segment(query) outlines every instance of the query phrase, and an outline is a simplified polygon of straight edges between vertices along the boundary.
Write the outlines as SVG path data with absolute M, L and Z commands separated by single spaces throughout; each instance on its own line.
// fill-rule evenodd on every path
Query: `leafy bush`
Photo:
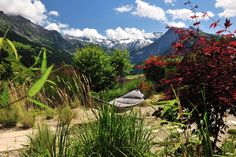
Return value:
M 47 110 L 45 111 L 45 115 L 47 120 L 53 119 L 53 118 L 55 115 L 55 111 L 51 109 L 52 110 Z
M 14 105 L 17 111 L 18 117 L 19 117 L 19 121 L 22 125 L 22 128 L 26 129 L 31 128 L 34 126 L 35 120 L 35 114 L 34 110 L 30 110 L 25 108 L 21 103 L 17 103 Z
M 12 78 L 13 76 L 13 71 L 11 65 L 11 63 L 10 62 L 3 59 L 0 59 L 0 81 L 3 80 L 7 80 Z
M 145 96 L 145 97 L 149 97 L 150 96 L 156 92 L 156 84 L 151 81 L 145 81 L 141 82 L 138 86 L 138 87 Z
M 115 83 L 116 72 L 114 67 L 111 63 L 111 59 L 109 55 L 105 53 L 105 52 L 101 47 L 97 46 L 87 46 L 81 49 L 78 49 L 74 56 L 74 65 L 76 66 L 80 73 L 84 74 L 85 76 L 91 80 L 91 88 L 95 91 L 97 92 L 105 89 L 108 88 L 114 87 Z
M 152 56 L 147 59 L 142 66 L 137 66 L 137 68 L 142 69 L 147 80 L 152 81 L 160 86 L 160 87 L 164 85 L 162 85 L 162 80 L 165 79 L 172 78 L 172 77 L 176 72 L 176 65 L 181 61 L 182 57 L 174 55 L 171 55 L 167 56 Z
M 109 157 L 113 156 L 120 157 L 130 156 L 141 157 L 148 156 L 150 149 L 151 143 L 150 134 L 150 130 L 144 129 L 144 122 L 142 118 L 138 114 L 134 112 L 119 114 L 115 113 L 115 109 L 111 108 L 107 105 L 103 105 L 105 106 L 99 111 L 98 120 L 96 123 L 89 124 L 82 128 L 78 128 L 78 134 L 75 135 L 74 148 L 75 152 L 74 156 L 85 156 L 83 157 L 92 156 L 104 156 Z
M 122 84 L 117 85 L 116 87 L 112 89 L 108 89 L 98 92 L 99 93 L 94 92 L 92 93 L 95 98 L 101 99 L 105 101 L 110 101 L 114 99 L 127 93 L 128 92 L 137 88 L 141 81 L 140 79 L 134 79 L 136 80 L 132 80 L 125 82 Z
M 147 59 L 144 63 L 143 67 L 143 71 L 145 75 L 145 76 L 147 79 L 157 83 L 162 79 L 165 77 L 165 67 L 166 63 L 163 59 L 162 57 L 158 56 L 151 56 L 151 57 Z
M 33 111 L 27 111 L 24 113 L 24 117 L 20 117 L 21 123 L 23 128 L 27 129 L 30 128 L 34 127 L 35 121 L 35 115 Z
M 73 112 L 69 105 L 64 105 L 66 106 L 63 106 L 58 109 L 59 111 L 58 110 L 59 114 L 59 121 L 61 125 L 63 125 L 70 124 L 70 123 L 75 116 L 76 116 L 74 112 L 73 114 Z
M 19 119 L 17 112 L 14 108 L 4 108 L 0 109 L 0 122 L 3 126 L 4 127 L 8 128 L 15 127 Z
M 222 150 L 222 155 L 230 157 L 232 157 L 236 156 L 236 130 L 229 130 L 228 133 L 230 134 L 228 138 L 224 141 L 221 148 Z
M 236 64 L 235 60 L 236 52 L 233 47 L 231 38 L 224 37 L 199 36 L 195 44 L 192 45 L 191 49 L 187 50 L 192 53 L 183 53 L 184 57 L 177 67 L 177 72 L 174 78 L 169 83 L 174 84 L 175 88 L 179 90 L 180 98 L 182 106 L 190 111 L 192 111 L 191 120 L 197 123 L 200 128 L 203 117 L 207 112 L 208 118 L 209 128 L 210 136 L 214 138 L 213 147 L 215 147 L 218 137 L 220 131 L 225 128 L 225 124 L 223 118 L 225 113 L 235 111 L 235 105 L 236 101 L 233 96 L 236 89 Z M 188 36 L 196 39 L 196 32 L 191 31 L 187 31 Z M 175 29 L 181 35 L 185 37 L 186 35 L 186 30 L 180 29 Z M 185 52 L 186 49 L 182 50 Z
M 114 50 L 112 54 L 111 59 L 112 64 L 115 68 L 115 70 L 117 74 L 120 78 L 123 78 L 125 75 L 130 73 L 132 66 L 130 60 L 129 52 L 127 50 L 123 51 L 119 50 Z
M 35 121 L 35 116 L 34 111 L 24 111 L 22 115 L 18 118 L 20 118 L 20 121 L 22 125 L 22 127 L 26 129 L 34 127 Z

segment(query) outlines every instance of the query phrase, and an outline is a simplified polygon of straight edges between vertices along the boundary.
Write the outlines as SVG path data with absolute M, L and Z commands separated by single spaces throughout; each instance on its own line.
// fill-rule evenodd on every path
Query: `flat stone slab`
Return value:
M 28 139 L 27 135 L 28 135 L 32 134 L 33 130 L 31 129 L 27 130 L 21 131 L 9 131 L 5 133 L 1 133 L 0 136 L 0 152 L 16 150 L 16 149 L 20 149 L 24 147 L 24 145 L 28 143 Z

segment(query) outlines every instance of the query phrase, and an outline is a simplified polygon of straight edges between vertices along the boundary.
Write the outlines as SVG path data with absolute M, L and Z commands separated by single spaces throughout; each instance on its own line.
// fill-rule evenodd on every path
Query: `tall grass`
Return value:
M 91 102 L 89 94 L 90 94 L 90 89 L 88 81 L 85 77 L 81 75 L 73 69 L 68 69 L 69 74 L 63 74 L 66 72 L 59 73 L 55 73 L 51 76 L 52 81 L 56 84 L 48 84 L 48 86 L 45 86 L 42 92 L 38 94 L 39 100 L 52 107 L 57 107 L 63 104 L 68 103 L 73 106 L 71 107 L 76 107 L 80 105 L 85 106 L 90 106 Z
M 110 108 L 109 106 L 105 106 L 101 108 L 98 114 L 98 120 L 94 122 L 87 124 L 83 125 L 83 127 L 73 127 L 73 131 L 70 131 L 69 124 L 65 125 L 58 125 L 57 130 L 55 131 L 51 130 L 48 126 L 44 125 L 38 128 L 38 132 L 34 135 L 29 136 L 30 144 L 22 156 L 27 157 L 69 157 L 73 157 L 77 156 L 82 157 L 97 156 L 106 157 L 141 157 L 150 156 L 151 140 L 150 133 L 151 135 L 151 130 L 145 129 L 144 126 L 144 121 L 142 117 L 137 113 L 132 111 L 132 112 L 121 114 L 117 114 L 114 108 Z
M 72 151 L 70 150 L 69 125 L 58 125 L 58 126 L 55 132 L 46 125 L 38 126 L 38 130 L 36 134 L 34 135 L 29 136 L 30 144 L 29 146 L 22 154 L 23 157 L 72 157 Z
M 74 135 L 73 149 L 75 150 L 74 156 L 88 157 L 89 156 L 114 157 L 139 157 L 150 156 L 149 152 L 151 147 L 151 137 L 150 139 L 151 130 L 144 129 L 144 120 L 140 115 L 133 111 L 129 113 L 119 114 L 116 113 L 113 107 L 111 108 L 106 105 L 104 105 L 99 112 L 98 117 L 98 121 L 95 123 L 89 124 L 82 128 L 77 128 L 78 134 Z

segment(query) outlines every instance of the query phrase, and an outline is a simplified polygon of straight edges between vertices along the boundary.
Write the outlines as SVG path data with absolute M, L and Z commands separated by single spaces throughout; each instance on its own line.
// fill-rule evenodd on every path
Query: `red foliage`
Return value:
M 216 32 L 216 34 L 220 34 L 226 31 L 224 30 L 220 30 Z
M 196 22 L 192 25 L 195 26 L 196 26 L 200 24 L 202 22 Z
M 177 65 L 177 70 L 176 74 L 172 79 L 163 81 L 165 83 L 172 84 L 175 89 L 179 89 L 180 96 L 180 100 L 184 108 L 188 109 L 189 111 L 196 110 L 192 114 L 192 120 L 199 124 L 202 118 L 203 112 L 208 112 L 209 120 L 209 124 L 212 124 L 209 129 L 211 133 L 214 138 L 218 136 L 219 130 L 225 127 L 223 119 L 223 115 L 228 111 L 234 111 L 236 108 L 236 61 L 236 43 L 233 39 L 226 36 L 201 36 L 198 34 L 193 35 L 194 32 L 190 31 L 184 32 L 183 28 L 175 31 L 179 33 L 180 39 L 186 39 L 181 36 L 189 35 L 186 40 L 191 40 L 195 42 L 187 48 L 185 45 L 180 51 L 184 57 L 182 61 Z M 170 88 L 167 92 L 168 97 L 173 96 Z M 187 41 L 185 41 L 181 40 L 177 43 L 183 43 Z
M 163 81 L 164 83 L 171 84 L 178 92 L 182 107 L 191 112 L 191 117 L 190 121 L 195 121 L 200 128 L 201 126 L 201 122 L 205 113 L 208 115 L 209 131 L 214 140 L 213 147 L 215 148 L 219 133 L 225 126 L 223 118 L 225 113 L 229 112 L 236 115 L 236 42 L 234 32 L 231 32 L 229 28 L 232 24 L 230 19 L 226 19 L 223 25 L 220 24 L 220 20 L 215 20 L 207 15 L 207 13 L 203 13 L 202 17 L 209 17 L 213 22 L 210 26 L 210 28 L 215 28 L 218 26 L 223 29 L 217 31 L 218 36 L 203 34 L 199 30 L 200 23 L 196 14 L 195 8 L 191 1 L 189 0 L 184 5 L 189 5 L 194 12 L 194 14 L 191 18 L 196 21 L 193 25 L 197 27 L 196 31 L 173 28 L 180 35 L 179 41 L 175 42 L 174 49 L 176 44 L 181 43 L 184 45 L 181 49 L 177 49 L 179 54 L 183 54 L 183 58 L 177 67 L 176 75 L 171 79 Z M 168 97 L 173 97 L 172 89 L 168 89 L 166 93 Z M 222 33 L 229 33 L 223 36 Z
M 232 24 L 230 20 L 231 19 L 226 18 L 225 23 L 224 22 L 225 29 L 229 28 Z
M 220 20 L 216 20 L 218 21 L 212 23 L 210 26 L 210 28 L 214 28 L 219 24 Z
M 148 58 L 144 63 L 142 67 L 142 68 L 147 79 L 155 82 L 159 82 L 159 80 L 163 79 L 165 75 L 165 73 L 164 69 L 167 64 L 167 63 L 164 59 L 163 57 L 159 56 L 152 56 Z

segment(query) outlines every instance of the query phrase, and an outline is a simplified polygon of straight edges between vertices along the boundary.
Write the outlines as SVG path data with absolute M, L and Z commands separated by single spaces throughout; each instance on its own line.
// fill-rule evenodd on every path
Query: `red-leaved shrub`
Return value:
M 183 29 L 179 29 L 175 28 L 177 33 L 180 35 L 180 39 L 185 39 L 178 41 L 177 47 L 182 43 L 182 47 L 178 47 L 179 53 L 183 55 L 182 61 L 178 64 L 175 77 L 170 80 L 166 80 L 165 82 L 173 85 L 175 89 L 178 89 L 181 103 L 183 107 L 189 111 L 192 111 L 191 120 L 197 123 L 200 128 L 204 113 L 208 113 L 209 131 L 214 139 L 214 145 L 216 144 L 219 133 L 226 126 L 223 119 L 225 113 L 230 112 L 235 114 L 236 104 L 235 94 L 236 88 L 236 47 L 235 40 L 228 36 L 221 36 L 201 35 L 196 31 L 194 35 L 192 31 L 187 31 Z M 186 35 L 194 42 L 190 45 L 185 46 L 186 44 Z M 169 91 L 171 94 L 171 89 Z

